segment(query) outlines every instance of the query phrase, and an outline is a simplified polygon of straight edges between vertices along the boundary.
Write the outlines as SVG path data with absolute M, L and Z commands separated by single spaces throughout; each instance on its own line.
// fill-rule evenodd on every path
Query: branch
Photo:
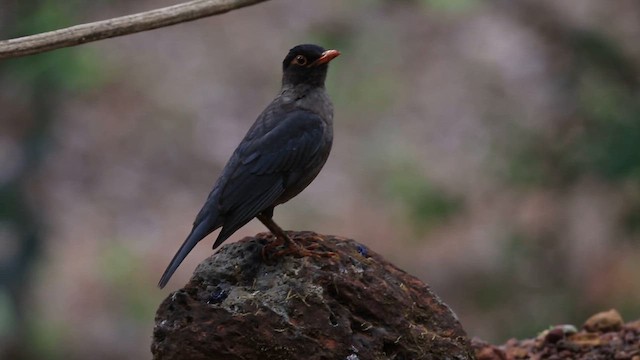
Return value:
M 223 13 L 262 2 L 267 0 L 195 0 L 189 2 L 131 15 L 90 23 L 24 37 L 0 41 L 0 59 L 16 57 L 40 53 L 52 50 L 134 33 L 172 25 Z

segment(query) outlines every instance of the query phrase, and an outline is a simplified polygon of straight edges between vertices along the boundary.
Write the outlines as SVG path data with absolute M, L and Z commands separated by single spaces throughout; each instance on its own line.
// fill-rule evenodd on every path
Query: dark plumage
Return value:
M 329 62 L 340 53 L 335 50 L 326 50 L 316 45 L 298 45 L 290 50 L 283 62 L 282 88 L 279 94 L 258 117 L 227 163 L 204 205 L 196 217 L 192 230 L 166 269 L 158 285 L 163 288 L 182 261 L 198 242 L 218 228 L 222 229 L 213 245 L 214 249 L 256 216 L 280 239 L 293 246 L 292 240 L 271 220 L 274 207 L 291 199 L 307 187 L 320 171 L 327 159 L 331 148 L 333 135 L 332 128 L 333 108 L 324 86 Z

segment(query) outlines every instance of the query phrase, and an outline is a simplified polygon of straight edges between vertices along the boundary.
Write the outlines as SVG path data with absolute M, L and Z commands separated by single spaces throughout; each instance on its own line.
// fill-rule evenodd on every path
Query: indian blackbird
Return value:
M 194 222 L 192 230 L 173 258 L 159 281 L 160 289 L 165 286 L 179 265 L 198 242 L 218 228 L 222 229 L 213 245 L 214 249 L 256 216 L 280 241 L 284 242 L 291 248 L 298 247 L 272 219 L 274 207 L 291 199 L 307 187 L 318 174 L 325 163 L 331 150 L 333 135 L 332 127 L 333 117 L 333 107 L 324 86 L 329 62 L 340 54 L 338 50 L 328 50 L 316 45 L 307 44 L 296 46 L 290 50 L 283 62 L 282 86 L 279 94 L 258 117 L 227 163 Z

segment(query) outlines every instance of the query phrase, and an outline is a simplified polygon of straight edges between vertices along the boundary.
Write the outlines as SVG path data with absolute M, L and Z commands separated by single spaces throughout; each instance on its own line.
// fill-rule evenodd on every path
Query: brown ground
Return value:
M 573 325 L 558 325 L 543 332 L 535 338 L 522 340 L 511 339 L 504 344 L 499 346 L 491 345 L 475 338 L 472 342 L 478 360 L 546 359 L 553 360 L 567 359 L 602 360 L 608 359 L 617 360 L 640 360 L 640 320 L 635 321 L 624 324 L 620 315 L 615 309 L 606 312 L 598 313 L 587 320 L 579 332 Z

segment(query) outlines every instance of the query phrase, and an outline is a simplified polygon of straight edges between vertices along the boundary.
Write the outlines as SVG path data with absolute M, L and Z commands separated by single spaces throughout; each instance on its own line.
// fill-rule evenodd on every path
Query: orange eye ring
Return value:
M 296 64 L 296 65 L 303 66 L 307 65 L 307 60 L 305 56 L 301 55 L 297 55 L 292 62 Z

